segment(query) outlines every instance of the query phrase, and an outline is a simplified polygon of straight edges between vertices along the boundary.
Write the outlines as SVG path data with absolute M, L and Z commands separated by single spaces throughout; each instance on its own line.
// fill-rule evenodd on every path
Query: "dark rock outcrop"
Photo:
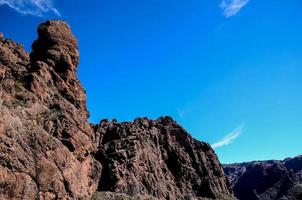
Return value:
M 283 161 L 259 161 L 237 164 L 224 165 L 224 170 L 230 181 L 236 197 L 240 200 L 287 200 L 285 199 L 294 200 L 302 200 L 302 155 L 294 158 L 289 158 Z
M 89 125 L 85 91 L 77 78 L 77 65 L 79 61 L 79 56 L 76 40 L 67 23 L 60 21 L 47 21 L 38 27 L 38 38 L 32 45 L 33 51 L 29 54 L 25 52 L 22 46 L 0 35 L 0 199 L 90 199 L 95 192 L 94 197 L 102 196 L 107 198 L 130 195 L 134 198 L 165 199 L 183 199 L 206 198 L 219 199 L 232 197 L 232 193 L 221 166 L 214 152 L 208 144 L 193 139 L 188 133 L 169 117 L 164 117 L 157 120 L 138 119 L 133 122 L 120 123 L 103 120 L 97 125 Z
M 231 196 L 229 185 L 224 175 L 220 164 L 214 152 L 209 144 L 197 141 L 190 136 L 185 130 L 169 117 L 163 117 L 156 120 L 149 120 L 146 118 L 140 118 L 131 123 L 131 122 L 120 123 L 103 120 L 99 125 L 95 126 L 96 138 L 98 150 L 94 157 L 103 164 L 103 171 L 99 185 L 99 191 L 114 191 L 134 196 L 138 194 L 149 195 L 161 199 L 193 199 L 199 197 L 220 198 L 224 196 Z

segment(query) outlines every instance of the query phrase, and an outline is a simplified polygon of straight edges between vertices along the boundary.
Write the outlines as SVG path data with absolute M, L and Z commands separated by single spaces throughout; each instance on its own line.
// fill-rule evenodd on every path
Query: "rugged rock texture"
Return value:
M 206 143 L 200 142 L 194 139 L 181 127 L 169 117 L 163 117 L 156 120 L 149 120 L 145 118 L 141 118 L 137 119 L 132 123 L 127 122 L 123 123 L 111 122 L 104 120 L 98 125 L 94 127 L 96 134 L 96 139 L 99 150 L 95 154 L 96 159 L 102 163 L 103 167 L 103 172 L 99 184 L 98 191 L 113 191 L 121 193 L 125 193 L 131 196 L 139 194 L 147 194 L 160 199 L 193 199 L 199 197 L 220 198 L 224 196 L 231 196 L 228 182 L 224 175 L 220 164 L 212 148 Z
M 38 30 L 38 38 L 33 45 L 33 52 L 29 55 L 24 51 L 23 47 L 10 40 L 0 40 L 0 77 L 1 81 L 0 90 L 0 192 L 0 199 L 73 199 L 88 199 L 97 188 L 97 182 L 100 176 L 101 166 L 90 153 L 95 147 L 92 142 L 93 134 L 91 127 L 88 122 L 85 101 L 85 93 L 76 76 L 76 66 L 78 62 L 77 44 L 75 39 L 66 23 L 54 21 L 41 24 Z
M 224 166 L 224 170 L 226 174 L 229 178 L 234 191 L 235 196 L 240 200 L 300 200 L 302 199 L 302 155 L 294 158 L 290 158 L 283 161 L 259 161 L 246 163 L 226 165 Z
M 88 123 L 88 115 L 85 92 L 77 78 L 77 65 L 79 61 L 77 42 L 67 24 L 61 21 L 47 21 L 38 27 L 38 38 L 32 45 L 33 51 L 29 54 L 25 52 L 22 46 L 0 35 L 0 199 L 90 199 L 94 192 L 96 197 L 113 198 L 130 195 L 134 198 L 165 199 L 178 199 L 209 198 L 217 199 L 232 196 L 230 188 L 217 157 L 209 145 L 195 140 L 169 117 L 161 118 L 157 120 L 138 119 L 131 123 L 120 123 L 103 120 L 99 125 L 92 125 Z
M 94 200 L 157 200 L 157 199 L 151 196 L 146 195 L 142 195 L 130 196 L 123 193 L 111 192 L 98 192 L 94 193 L 91 199 Z

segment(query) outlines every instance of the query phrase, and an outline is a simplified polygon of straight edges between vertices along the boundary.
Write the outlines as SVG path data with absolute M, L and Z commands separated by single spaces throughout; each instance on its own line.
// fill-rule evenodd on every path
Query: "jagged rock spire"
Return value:
M 56 20 L 58 21 L 47 21 L 39 25 L 37 32 L 38 32 L 38 39 L 33 42 L 32 47 L 32 51 L 30 55 L 30 69 L 32 72 L 36 72 L 37 76 L 33 73 L 31 78 L 30 89 L 43 98 L 49 95 L 53 91 L 45 91 L 46 86 L 41 87 L 44 83 L 48 83 L 48 85 L 54 85 L 54 87 L 64 98 L 70 102 L 77 108 L 81 109 L 84 114 L 88 116 L 86 105 L 86 98 L 85 91 L 81 85 L 77 77 L 77 66 L 79 62 L 79 55 L 77 41 L 70 28 L 66 22 Z
M 132 196 L 141 195 L 147 195 L 155 199 L 164 199 L 177 200 L 231 197 L 232 193 L 217 157 L 209 145 L 198 141 L 194 139 L 170 117 L 166 117 L 155 120 L 150 120 L 146 118 L 138 119 L 133 122 L 119 123 L 115 120 L 111 122 L 104 120 L 98 125 L 89 124 L 85 91 L 77 77 L 77 68 L 79 56 L 76 40 L 66 22 L 58 21 L 47 21 L 38 27 L 38 38 L 32 45 L 33 50 L 29 59 L 27 54 L 21 46 L 10 40 L 0 41 L 0 178 L 0 199 L 39 199 L 43 200 L 68 199 L 75 200 L 88 199 L 97 191 L 108 191 L 128 194 Z
M 77 42 L 69 26 L 66 22 L 62 21 L 47 21 L 39 25 L 38 30 L 38 39 L 33 43 L 32 47 L 33 51 L 30 55 L 31 62 L 34 63 L 38 61 L 42 61 L 53 67 L 57 72 L 70 74 L 71 73 L 76 73 L 76 69 L 79 61 L 79 55 Z

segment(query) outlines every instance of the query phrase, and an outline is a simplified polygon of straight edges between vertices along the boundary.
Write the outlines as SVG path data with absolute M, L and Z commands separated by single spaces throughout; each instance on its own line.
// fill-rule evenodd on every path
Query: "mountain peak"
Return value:
M 64 73 L 69 71 L 70 72 L 75 72 L 79 61 L 79 55 L 77 41 L 71 30 L 69 26 L 66 22 L 62 21 L 47 21 L 44 23 L 40 24 L 37 31 L 38 33 L 38 38 L 32 45 L 32 52 L 30 56 L 32 64 L 38 61 L 42 61 L 53 67 L 58 72 Z
M 0 173 L 0 199 L 90 199 L 94 193 L 102 192 L 119 193 L 133 197 L 141 195 L 159 199 L 181 200 L 206 198 L 219 199 L 223 197 L 232 198 L 232 192 L 215 152 L 207 143 L 197 141 L 170 117 L 162 117 L 156 120 L 152 120 L 145 118 L 138 118 L 133 122 L 122 122 L 103 120 L 97 125 L 89 124 L 85 91 L 77 77 L 77 68 L 79 57 L 77 42 L 68 24 L 62 21 L 48 21 L 38 26 L 38 38 L 32 45 L 33 52 L 29 56 L 22 46 L 10 40 L 0 41 Z

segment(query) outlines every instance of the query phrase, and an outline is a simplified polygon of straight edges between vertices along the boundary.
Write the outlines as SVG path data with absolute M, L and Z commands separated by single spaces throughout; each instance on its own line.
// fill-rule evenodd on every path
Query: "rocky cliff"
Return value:
M 145 118 L 141 118 L 129 123 L 122 123 L 103 121 L 98 125 L 94 127 L 98 149 L 94 157 L 103 165 L 103 172 L 98 186 L 100 191 L 114 191 L 131 195 L 142 194 L 147 194 L 162 199 L 192 199 L 198 197 L 207 197 L 215 199 L 224 196 L 220 194 L 230 195 L 228 182 L 224 175 L 219 162 L 215 154 L 209 145 L 194 139 L 181 127 L 169 117 L 163 117 L 156 120 L 149 120 Z
M 203 199 L 207 198 L 216 199 L 232 198 L 232 194 L 228 181 L 214 152 L 208 144 L 193 139 L 185 130 L 169 117 L 162 117 L 156 120 L 150 120 L 146 118 L 139 118 L 132 122 L 119 123 L 115 121 L 102 120 L 98 125 L 89 124 L 85 92 L 77 77 L 77 68 L 79 57 L 77 42 L 68 25 L 61 21 L 48 21 L 38 26 L 38 38 L 33 44 L 31 53 L 26 53 L 22 46 L 0 35 L 0 199 L 63 199 L 118 198 L 114 195 L 127 196 L 140 199 Z
M 235 196 L 240 200 L 302 200 L 302 155 L 294 158 L 289 158 L 282 161 L 258 161 L 238 164 L 224 165 L 224 170 L 226 174 L 229 178 L 234 191 Z

